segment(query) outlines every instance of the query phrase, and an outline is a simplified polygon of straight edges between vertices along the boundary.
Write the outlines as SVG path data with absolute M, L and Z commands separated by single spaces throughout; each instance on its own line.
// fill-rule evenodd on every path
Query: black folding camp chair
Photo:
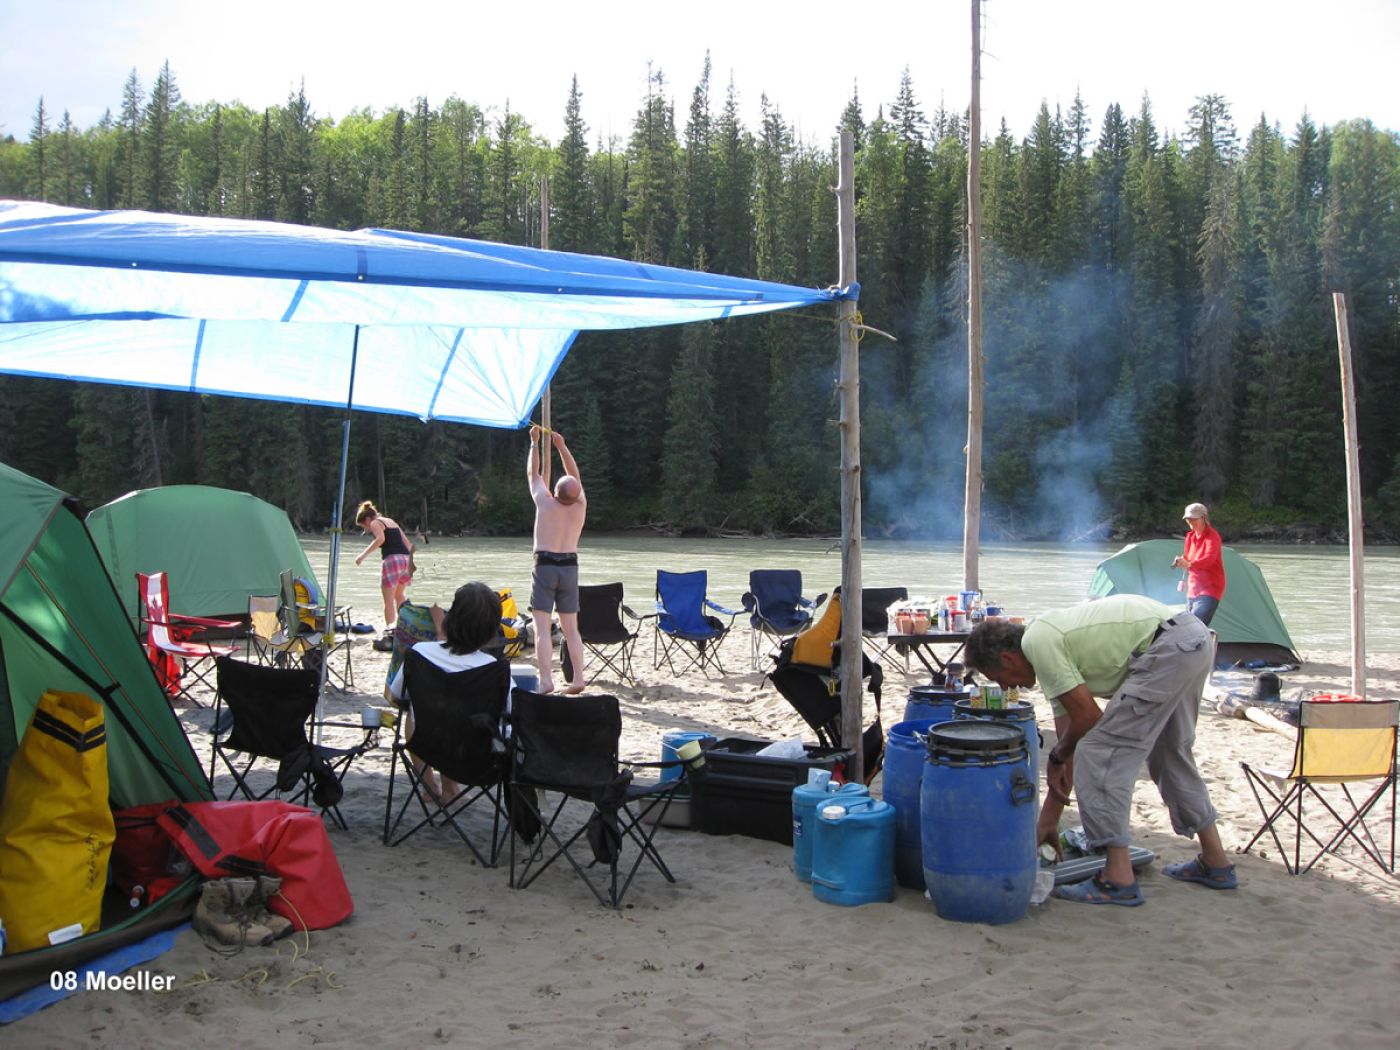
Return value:
M 405 660 L 405 695 L 411 710 L 413 737 L 403 739 L 405 718 L 397 722 L 386 802 L 383 842 L 394 847 L 424 827 L 447 825 L 459 836 L 480 864 L 495 866 L 506 832 L 502 785 L 507 772 L 508 756 L 502 725 L 511 680 L 509 662 L 501 658 L 481 667 L 451 673 L 411 649 Z M 477 846 L 465 828 L 468 810 L 479 803 L 490 809 L 491 831 L 485 852 Z M 430 792 L 424 780 L 425 766 L 460 786 L 460 794 L 444 799 Z M 407 790 L 395 812 L 395 785 L 401 775 L 407 779 Z M 401 832 L 409 808 L 416 802 L 421 818 Z
M 774 659 L 776 665 L 766 676 L 815 733 L 821 746 L 834 748 L 853 747 L 844 741 L 841 689 L 842 662 L 839 643 L 842 609 L 838 588 L 820 619 L 806 633 L 783 640 Z M 874 722 L 863 731 L 861 741 L 865 781 L 870 782 L 881 768 L 884 751 L 884 735 L 880 712 L 883 669 L 863 651 L 860 655 L 862 680 L 868 680 L 867 688 L 876 704 Z
M 313 722 L 319 695 L 318 672 L 308 668 L 282 668 L 261 666 L 221 656 L 216 661 L 216 690 L 210 775 L 213 787 L 216 759 L 221 761 L 235 780 L 228 799 L 240 796 L 255 802 L 275 795 L 303 805 L 314 805 L 343 829 L 346 825 L 337 805 L 343 794 L 343 779 L 354 759 L 377 744 L 376 732 L 357 723 Z M 312 743 L 307 730 L 321 728 L 356 730 L 364 735 L 354 746 L 340 747 Z M 250 782 L 250 774 L 260 758 L 279 763 L 277 776 L 259 791 Z
M 888 607 L 896 602 L 908 600 L 908 589 L 904 587 L 862 588 L 862 633 L 866 650 L 871 656 L 894 669 L 908 669 L 909 647 L 888 643 Z
M 645 620 L 652 619 L 654 614 L 640 616 L 624 603 L 624 586 L 619 583 L 579 586 L 578 626 L 586 654 L 585 674 L 605 668 L 613 673 L 620 682 L 635 684 L 632 660 L 641 625 Z M 567 680 L 573 680 L 572 663 L 567 646 L 563 646 L 563 674 Z M 637 625 L 629 628 L 623 617 Z
M 510 837 L 511 888 L 526 888 L 562 856 L 602 904 L 618 908 L 644 860 L 650 862 L 668 882 L 676 882 L 653 841 L 672 800 L 685 781 L 683 762 L 621 764 L 617 756 L 622 721 L 617 697 L 608 695 L 546 696 L 516 688 L 513 693 L 511 716 L 511 798 L 513 825 L 538 821 L 540 830 L 529 849 L 517 852 L 516 834 Z M 680 767 L 683 775 L 670 781 L 634 779 L 632 767 Z M 591 815 L 578 821 L 570 800 L 588 803 Z M 635 848 L 635 856 L 623 875 L 623 855 L 628 844 Z M 588 873 L 597 865 L 605 866 L 606 880 Z M 578 856 L 586 846 L 591 852 L 586 863 Z M 551 807 L 548 793 L 558 794 Z

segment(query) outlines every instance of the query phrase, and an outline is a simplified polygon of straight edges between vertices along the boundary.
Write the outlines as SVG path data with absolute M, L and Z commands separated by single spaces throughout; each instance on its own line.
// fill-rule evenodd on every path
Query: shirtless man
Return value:
M 553 692 L 551 614 L 557 609 L 574 676 L 565 691 L 569 694 L 583 693 L 583 647 L 578 625 L 579 607 L 577 549 L 586 514 L 586 499 L 576 463 L 561 434 L 551 431 L 552 445 L 558 450 L 565 473 L 558 478 L 552 494 L 541 473 L 540 427 L 531 426 L 527 478 L 536 513 L 534 529 L 534 558 L 531 599 L 540 692 Z

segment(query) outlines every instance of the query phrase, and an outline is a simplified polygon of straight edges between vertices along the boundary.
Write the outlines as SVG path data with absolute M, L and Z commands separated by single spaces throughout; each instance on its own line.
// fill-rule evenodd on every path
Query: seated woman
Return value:
M 413 648 L 431 662 L 449 672 L 462 671 L 490 664 L 497 657 L 483 649 L 496 639 L 500 624 L 501 604 L 498 594 L 484 583 L 472 582 L 457 588 L 450 608 L 442 619 L 441 640 L 419 642 Z M 444 804 L 451 801 L 460 791 L 459 785 L 429 768 L 410 753 L 409 757 L 428 791 Z M 411 697 L 406 694 L 405 667 L 401 665 L 389 684 L 390 698 L 405 709 L 404 740 L 411 740 L 413 732 Z

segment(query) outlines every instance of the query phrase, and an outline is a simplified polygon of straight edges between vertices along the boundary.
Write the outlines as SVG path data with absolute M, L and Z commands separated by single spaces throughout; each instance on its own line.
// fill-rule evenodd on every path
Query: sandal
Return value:
M 1136 880 L 1130 886 L 1121 886 L 1113 882 L 1103 879 L 1097 874 L 1090 879 L 1083 882 L 1057 887 L 1054 892 L 1054 896 L 1060 899 L 1087 904 L 1110 904 L 1133 907 L 1146 903 Z
M 1164 866 L 1162 870 L 1165 875 L 1178 881 L 1198 883 L 1213 889 L 1225 890 L 1237 888 L 1238 883 L 1234 865 L 1217 868 L 1209 867 L 1199 854 L 1194 860 Z

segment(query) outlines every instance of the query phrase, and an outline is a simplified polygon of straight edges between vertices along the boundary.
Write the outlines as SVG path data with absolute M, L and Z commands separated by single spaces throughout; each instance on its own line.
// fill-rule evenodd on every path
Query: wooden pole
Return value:
M 842 740 L 853 752 L 849 780 L 864 783 L 862 736 L 862 644 L 861 497 L 859 374 L 857 303 L 849 299 L 840 301 L 838 318 L 841 464 L 842 575 L 841 688 L 842 720 Z M 839 286 L 847 289 L 857 282 L 855 226 L 854 139 L 849 129 L 840 134 L 838 182 Z
M 1343 404 L 1349 520 L 1349 536 L 1351 599 L 1352 663 L 1352 694 L 1364 699 L 1366 693 L 1364 582 L 1364 536 L 1355 397 L 1346 298 L 1344 293 L 1333 293 L 1339 352 Z
M 549 250 L 549 185 L 547 177 L 542 177 L 540 184 L 540 247 L 545 250 Z M 553 458 L 552 443 L 547 434 L 541 441 L 542 458 L 541 463 L 541 476 L 546 487 L 550 487 Z M 552 427 L 552 405 L 551 386 L 547 385 L 541 399 L 541 425 L 548 430 Z
M 981 127 L 980 112 L 980 36 L 981 0 L 972 0 L 972 54 L 971 97 L 969 113 L 968 220 L 968 363 L 969 369 L 963 557 L 963 590 L 980 590 L 979 566 L 980 510 L 982 486 L 982 444 L 984 369 L 982 320 L 980 154 Z

